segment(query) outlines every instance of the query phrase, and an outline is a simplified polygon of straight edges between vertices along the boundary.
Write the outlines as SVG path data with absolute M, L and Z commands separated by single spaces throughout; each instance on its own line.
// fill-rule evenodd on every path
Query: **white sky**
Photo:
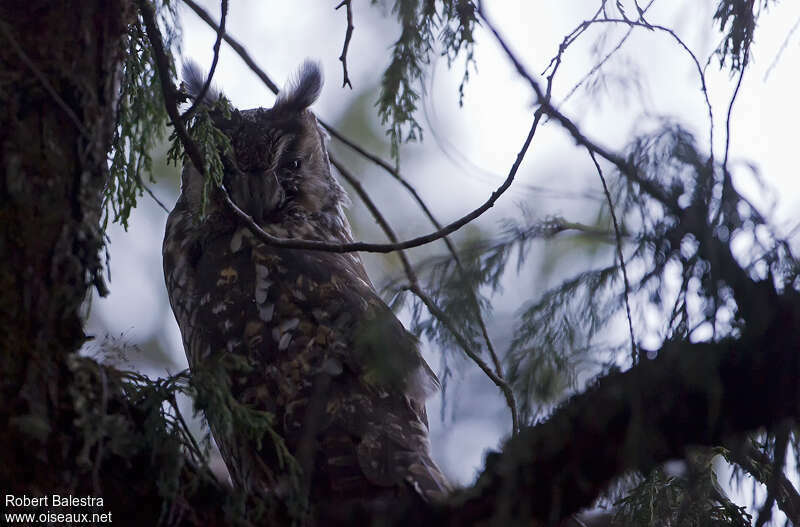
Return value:
M 504 178 L 521 145 L 532 118 L 532 94 L 486 32 L 479 29 L 476 56 L 478 71 L 467 86 L 463 109 L 456 102 L 462 65 L 448 73 L 445 61 L 437 61 L 428 104 L 436 117 L 436 131 L 481 170 L 456 165 L 437 149 L 432 133 L 427 133 L 425 150 L 413 146 L 402 149 L 413 158 L 402 162 L 403 169 L 443 222 L 453 220 L 479 205 Z M 355 90 L 341 88 L 342 71 L 338 60 L 345 31 L 344 12 L 331 10 L 337 2 L 240 0 L 231 4 L 227 29 L 280 85 L 307 56 L 322 62 L 327 85 L 314 109 L 326 121 L 336 123 L 365 89 L 374 90 L 389 59 L 396 28 L 379 20 L 379 12 L 356 0 L 355 29 L 347 61 Z M 800 54 L 800 31 L 793 35 L 767 80 L 765 74 L 800 15 L 800 3 L 784 1 L 772 6 L 760 20 L 751 70 L 747 71 L 732 118 L 731 160 L 756 163 L 770 192 L 761 191 L 743 168 L 735 171 L 737 185 L 781 226 L 790 226 L 798 207 L 797 128 L 800 112 L 796 100 Z M 672 117 L 694 131 L 707 148 L 708 120 L 694 64 L 667 34 L 638 29 L 604 71 L 611 73 L 636 71 L 640 76 L 644 108 L 636 92 L 624 92 L 615 84 L 598 99 L 580 90 L 561 107 L 592 139 L 619 150 L 641 125 L 643 113 Z M 107 299 L 95 299 L 90 327 L 138 343 L 154 338 L 174 357 L 173 372 L 186 366 L 178 331 L 166 300 L 159 254 L 166 215 L 145 196 L 126 233 L 115 226 L 111 228 L 112 293 Z M 454 482 L 468 483 L 483 464 L 483 455 L 510 432 L 507 411 L 490 381 L 471 369 L 464 380 L 455 384 L 448 403 L 457 410 L 443 422 L 439 418 L 439 398 L 428 402 L 434 455 Z M 556 213 L 580 222 L 596 212 L 573 201 L 549 198 L 526 191 L 524 185 L 540 185 L 571 192 L 600 191 L 589 160 L 554 123 L 539 131 L 513 188 L 479 224 L 490 231 L 502 217 L 515 214 L 515 204 L 525 202 L 538 217 Z M 491 17 L 531 72 L 542 72 L 565 34 L 596 9 L 597 0 L 554 0 L 543 2 L 502 0 L 486 3 Z M 647 20 L 674 28 L 703 63 L 720 36 L 711 23 L 712 1 L 691 0 L 656 0 Z M 239 108 L 271 105 L 274 97 L 224 43 L 214 81 Z M 624 32 L 624 28 L 598 27 L 587 32 L 566 54 L 555 84 L 554 99 L 558 103 L 597 60 L 591 47 L 610 29 L 601 57 Z M 379 171 L 371 169 L 362 176 L 403 237 L 426 233 L 430 228 Z M 736 80 L 712 63 L 706 74 L 715 116 L 715 150 L 720 158 L 724 147 L 725 112 Z M 183 52 L 207 70 L 211 61 L 214 33 L 187 9 L 183 10 Z M 509 277 L 499 310 L 507 313 L 542 291 L 535 276 Z M 171 206 L 178 190 L 160 185 L 154 190 Z M 208 11 L 218 20 L 218 3 L 203 1 Z M 364 229 L 372 241 L 383 240 L 376 228 Z M 435 370 L 440 362 L 435 351 L 425 350 Z M 370 272 L 381 272 L 380 261 L 369 259 Z

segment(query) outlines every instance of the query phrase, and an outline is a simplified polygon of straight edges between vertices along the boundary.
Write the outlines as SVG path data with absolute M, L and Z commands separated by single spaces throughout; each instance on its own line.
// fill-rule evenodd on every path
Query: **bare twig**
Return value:
M 627 161 L 619 155 L 601 146 L 584 135 L 571 119 L 567 117 L 550 102 L 539 84 L 511 50 L 496 28 L 480 9 L 479 14 L 521 76 L 529 83 L 537 98 L 537 102 L 544 113 L 556 120 L 573 138 L 578 144 L 587 148 L 616 166 L 619 171 L 629 179 L 638 185 L 642 190 L 661 203 L 668 209 L 677 214 L 681 210 L 676 200 L 657 184 L 645 178 L 632 163 Z
M 722 187 L 720 203 L 724 203 L 733 187 L 732 179 L 728 170 L 729 153 L 731 132 L 730 129 L 733 107 L 738 95 L 743 79 L 746 67 L 742 67 L 739 74 L 736 86 L 729 102 L 726 118 L 726 130 L 724 156 L 722 166 Z M 715 213 L 712 224 L 717 223 L 722 213 L 723 208 L 721 204 Z M 743 199 L 753 210 L 757 210 L 744 197 Z M 747 58 L 749 51 L 745 51 L 745 62 L 747 62 Z
M 619 259 L 624 283 L 624 295 L 627 319 L 628 323 L 631 343 L 631 358 L 634 365 L 638 363 L 639 359 L 634 333 L 631 314 L 630 303 L 630 289 L 624 257 L 622 249 L 622 240 L 619 225 L 614 208 L 613 201 L 600 165 L 597 160 L 594 152 L 588 150 L 590 156 L 595 166 L 603 187 L 603 190 L 607 200 L 616 238 L 617 255 Z
M 221 16 L 220 23 L 216 32 L 216 39 L 213 48 L 213 57 L 211 66 L 206 79 L 200 91 L 196 96 L 190 108 L 182 116 L 183 120 L 188 120 L 202 103 L 207 93 L 212 81 L 217 65 L 219 57 L 221 43 L 222 39 L 225 34 L 225 27 L 228 9 L 228 0 L 221 0 Z
M 382 214 L 362 185 L 342 163 L 336 158 L 329 154 L 329 159 L 331 163 L 354 190 L 370 212 L 389 240 L 393 243 L 397 243 L 398 239 L 388 222 Z M 417 284 L 417 276 L 405 252 L 401 250 L 396 252 L 400 259 L 406 275 L 409 281 L 413 284 Z
M 404 251 L 398 251 L 405 273 L 410 285 L 408 289 L 418 295 L 432 314 L 443 323 L 452 334 L 461 347 L 465 349 L 465 353 L 484 371 L 488 367 L 472 349 L 467 350 L 468 344 L 466 340 L 455 325 L 449 319 L 441 318 L 446 316 L 442 310 L 438 308 L 430 297 L 423 293 L 416 274 Z M 393 243 L 397 243 L 397 238 L 394 232 L 380 211 L 361 184 L 335 157 L 329 156 L 332 164 L 352 187 L 370 211 L 387 236 Z M 492 348 L 492 357 L 496 367 L 495 383 L 499 380 L 501 384 L 498 384 L 505 396 L 512 414 L 513 434 L 517 433 L 519 429 L 516 407 L 516 403 L 513 391 L 504 389 L 503 385 L 508 386 L 503 378 L 502 369 Z M 490 343 L 486 334 L 485 339 Z
M 515 435 L 519 432 L 520 428 L 516 403 L 513 392 L 507 382 L 495 373 L 487 363 L 471 349 L 471 347 L 464 337 L 460 334 L 455 326 L 448 316 L 435 304 L 429 296 L 416 285 L 410 284 L 406 289 L 415 294 L 425 305 L 431 314 L 438 320 L 451 332 L 462 349 L 498 387 L 503 393 L 510 410 L 512 419 L 512 428 Z
M 158 206 L 166 212 L 168 213 L 171 211 L 165 205 L 153 192 L 144 182 L 139 176 L 138 182 L 141 186 L 156 203 Z
M 542 74 L 546 73 L 552 66 L 554 70 L 556 70 L 561 61 L 561 57 L 568 47 L 584 32 L 590 27 L 590 22 L 599 18 L 602 13 L 604 13 L 604 2 L 590 19 L 584 21 L 577 25 L 571 32 L 566 35 L 560 44 L 556 55 L 552 57 L 548 65 L 544 70 Z M 483 16 L 480 10 L 479 13 Z
M 573 86 L 567 94 L 560 102 L 563 104 L 572 97 L 577 90 L 593 75 L 603 67 L 613 55 L 617 53 L 628 39 L 633 31 L 635 25 L 631 25 L 621 39 L 617 43 L 615 47 L 610 51 L 599 61 L 577 82 Z M 644 15 L 650 8 L 654 4 L 655 0 L 650 0 L 647 6 L 643 9 L 638 6 L 636 6 L 640 16 L 640 21 L 644 20 Z M 589 27 L 588 23 L 582 26 L 584 30 Z M 589 20 L 590 23 L 594 20 Z
M 684 51 L 689 55 L 693 62 L 698 73 L 702 91 L 709 118 L 709 147 L 710 155 L 709 162 L 712 167 L 714 166 L 714 129 L 713 108 L 708 93 L 704 69 L 701 65 L 695 54 L 681 38 L 670 28 L 664 26 L 642 22 L 638 22 L 627 19 L 603 18 L 601 19 L 593 20 L 589 23 L 602 23 L 623 24 L 627 25 L 631 28 L 640 27 L 653 31 L 658 31 L 663 32 L 671 36 Z
M 346 9 L 347 27 L 342 51 L 339 60 L 341 61 L 343 70 L 343 82 L 342 87 L 349 86 L 352 91 L 352 85 L 348 75 L 347 60 L 347 54 L 354 28 L 351 0 L 342 0 L 335 8 L 336 11 L 345 5 Z
M 769 67 L 767 69 L 764 76 L 763 80 L 766 82 L 771 72 L 776 66 L 788 45 L 789 41 L 800 25 L 800 16 L 794 24 L 785 38 L 780 47 Z
M 205 160 L 199 149 L 189 135 L 178 112 L 178 93 L 171 80 L 169 64 L 161 33 L 155 18 L 153 7 L 147 0 L 138 0 L 141 15 L 145 25 L 147 36 L 153 48 L 154 59 L 163 94 L 167 113 L 182 144 L 186 153 L 195 167 L 201 174 L 205 174 Z
M 727 168 L 729 156 L 730 138 L 731 134 L 730 129 L 731 118 L 734 104 L 737 98 L 743 79 L 746 68 L 742 67 L 740 71 L 736 86 L 729 102 L 726 119 L 726 135 L 724 156 L 722 170 L 723 168 L 723 175 L 727 180 L 728 176 L 728 172 Z
M 223 32 L 223 38 L 231 47 L 243 60 L 248 66 L 262 81 L 273 93 L 277 93 L 279 90 L 278 86 L 261 70 L 243 46 L 229 35 Z M 205 10 L 192 0 L 181 0 L 188 6 L 203 20 L 212 28 L 219 33 L 219 26 Z

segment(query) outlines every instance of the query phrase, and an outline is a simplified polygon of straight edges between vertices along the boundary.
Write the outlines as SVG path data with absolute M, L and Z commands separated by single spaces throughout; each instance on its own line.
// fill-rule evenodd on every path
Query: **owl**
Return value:
M 408 493 L 426 500 L 440 500 L 451 488 L 430 456 L 425 400 L 438 389 L 438 379 L 421 356 L 417 339 L 405 329 L 375 291 L 358 254 L 288 249 L 263 244 L 226 206 L 219 192 L 204 192 L 205 178 L 186 160 L 182 174 L 181 194 L 168 218 L 163 248 L 164 275 L 171 305 L 179 326 L 191 370 L 231 359 L 227 379 L 235 403 L 270 416 L 273 430 L 300 466 L 310 503 L 325 506 L 357 501 L 376 511 Z M 331 173 L 324 132 L 309 107 L 319 96 L 322 86 L 321 72 L 316 64 L 307 61 L 271 107 L 213 115 L 216 123 L 229 139 L 233 150 L 225 157 L 223 187 L 232 201 L 266 232 L 279 237 L 347 243 L 354 239 L 344 210 L 348 203 L 347 194 Z M 220 419 L 207 417 L 234 484 L 249 493 L 280 495 L 286 486 L 273 438 L 253 438 L 247 431 L 219 424 Z M 204 77 L 191 65 L 183 70 L 188 93 L 199 93 Z M 206 100 L 214 102 L 220 93 L 211 92 Z

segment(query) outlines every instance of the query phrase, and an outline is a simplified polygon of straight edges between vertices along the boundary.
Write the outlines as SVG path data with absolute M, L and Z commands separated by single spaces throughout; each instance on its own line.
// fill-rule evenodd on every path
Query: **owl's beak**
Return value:
M 271 198 L 269 204 L 270 212 L 276 211 L 282 207 L 286 198 L 286 194 L 275 173 L 271 173 L 268 177 L 270 181 L 270 192 Z
M 260 224 L 270 223 L 271 215 L 283 206 L 286 194 L 275 174 L 271 172 L 259 171 L 255 172 L 239 172 L 237 176 L 225 180 L 224 185 L 229 195 L 235 204 Z
M 274 172 L 267 172 L 252 177 L 251 181 L 255 183 L 251 185 L 250 202 L 250 209 L 252 210 L 254 219 L 260 223 L 269 223 L 273 213 L 280 209 L 285 200 L 285 192 Z

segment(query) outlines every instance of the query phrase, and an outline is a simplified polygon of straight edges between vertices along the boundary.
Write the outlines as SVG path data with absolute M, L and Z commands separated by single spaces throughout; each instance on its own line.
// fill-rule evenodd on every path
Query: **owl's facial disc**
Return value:
M 286 194 L 277 177 L 273 171 L 255 170 L 233 174 L 226 174 L 224 181 L 225 187 L 232 200 L 236 205 L 260 224 L 270 223 L 270 217 L 284 205 Z

